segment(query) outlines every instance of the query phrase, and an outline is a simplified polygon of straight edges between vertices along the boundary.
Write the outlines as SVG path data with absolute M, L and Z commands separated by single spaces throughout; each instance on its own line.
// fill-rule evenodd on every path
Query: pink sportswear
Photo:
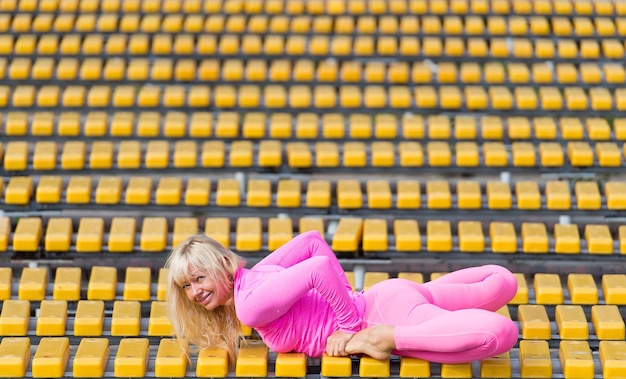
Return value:
M 506 268 L 490 265 L 458 270 L 422 285 L 404 279 L 392 279 L 376 284 L 366 291 L 353 292 L 334 253 L 318 232 L 314 231 L 298 235 L 250 269 L 240 268 L 234 277 L 234 299 L 238 317 L 243 324 L 256 329 L 270 349 L 277 352 L 302 352 L 311 357 L 320 357 L 325 351 L 327 337 L 337 330 L 353 334 L 366 327 L 378 324 L 395 325 L 395 354 L 444 363 L 458 363 L 484 359 L 510 350 L 517 343 L 518 329 L 513 321 L 494 312 L 513 299 L 517 289 L 517 280 Z

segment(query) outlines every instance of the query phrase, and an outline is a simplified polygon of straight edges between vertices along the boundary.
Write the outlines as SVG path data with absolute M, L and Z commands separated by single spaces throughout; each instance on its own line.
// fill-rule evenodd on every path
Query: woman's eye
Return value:
M 180 287 L 183 289 L 186 289 L 190 287 L 189 284 L 184 284 Z
M 198 276 L 196 279 L 196 281 L 200 281 L 205 279 L 205 276 Z

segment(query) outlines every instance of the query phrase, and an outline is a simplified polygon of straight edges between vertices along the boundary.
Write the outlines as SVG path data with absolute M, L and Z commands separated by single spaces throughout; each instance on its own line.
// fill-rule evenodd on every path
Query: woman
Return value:
M 166 264 L 169 269 L 168 308 L 176 337 L 199 347 L 221 347 L 228 350 L 231 363 L 235 361 L 241 323 L 256 329 L 270 349 L 277 352 L 300 352 L 317 358 L 325 352 L 332 356 L 363 354 L 382 360 L 393 354 L 444 363 L 459 363 L 485 359 L 509 351 L 517 343 L 518 331 L 515 322 L 494 312 L 513 299 L 517 289 L 516 278 L 503 267 L 491 265 L 458 270 L 421 285 L 404 279 L 392 279 L 376 284 L 366 291 L 353 292 L 333 251 L 316 230 L 298 235 L 250 269 L 246 269 L 244 260 L 209 237 L 198 235 L 191 237 L 173 250 Z

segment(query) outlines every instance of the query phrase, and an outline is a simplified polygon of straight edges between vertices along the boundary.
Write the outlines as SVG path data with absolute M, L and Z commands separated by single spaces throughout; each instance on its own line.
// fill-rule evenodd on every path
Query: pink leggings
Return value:
M 363 319 L 363 327 L 382 324 L 395 326 L 395 339 L 396 349 L 392 352 L 397 355 L 424 359 L 432 362 L 447 363 L 461 363 L 484 359 L 509 351 L 515 344 L 518 337 L 518 328 L 513 321 L 494 312 L 511 301 L 517 290 L 517 282 L 514 276 L 505 268 L 493 264 L 454 271 L 435 280 L 423 284 L 401 279 L 393 279 L 378 283 L 365 292 L 366 309 Z

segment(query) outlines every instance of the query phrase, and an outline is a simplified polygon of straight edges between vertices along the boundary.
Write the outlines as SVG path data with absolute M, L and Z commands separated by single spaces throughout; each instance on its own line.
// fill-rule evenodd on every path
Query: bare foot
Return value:
M 379 360 L 389 359 L 391 352 L 391 350 L 395 348 L 394 336 L 394 327 L 387 325 L 376 325 L 362 330 L 355 334 L 346 346 L 345 350 L 348 354 L 353 355 L 362 353 Z

